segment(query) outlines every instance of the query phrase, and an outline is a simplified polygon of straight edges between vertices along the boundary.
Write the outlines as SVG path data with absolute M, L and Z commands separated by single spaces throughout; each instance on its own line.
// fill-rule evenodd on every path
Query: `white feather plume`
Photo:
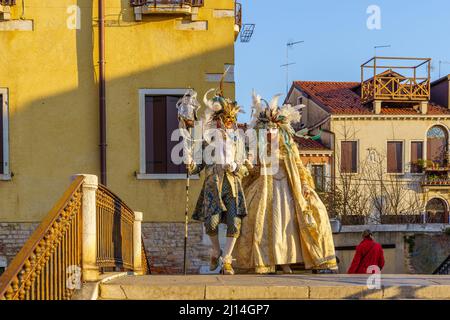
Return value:
M 300 113 L 296 108 L 289 104 L 285 104 L 287 105 L 284 105 L 280 108 L 279 115 L 284 116 L 288 123 L 296 123 L 300 122 L 301 118 L 301 114 Z
M 207 91 L 204 96 L 203 101 L 205 105 L 207 108 L 208 109 L 213 109 L 213 104 L 211 99 L 208 99 L 209 92 L 210 93 L 214 91 L 215 91 L 215 89 L 211 89 Z
M 261 96 L 257 94 L 255 90 L 253 90 L 252 93 L 252 105 L 251 110 L 252 108 L 251 119 L 251 120 L 248 127 L 253 128 L 255 127 L 258 120 L 258 117 L 263 110 L 263 108 L 261 105 Z
M 274 96 L 271 101 L 269 105 L 271 110 L 276 110 L 278 107 L 278 102 L 281 95 L 282 94 L 278 94 Z

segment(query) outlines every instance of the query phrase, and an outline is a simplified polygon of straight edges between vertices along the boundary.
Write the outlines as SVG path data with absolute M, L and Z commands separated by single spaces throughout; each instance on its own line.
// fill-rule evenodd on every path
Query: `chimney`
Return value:
M 450 108 L 450 75 L 447 75 L 431 83 L 431 101 L 440 105 Z

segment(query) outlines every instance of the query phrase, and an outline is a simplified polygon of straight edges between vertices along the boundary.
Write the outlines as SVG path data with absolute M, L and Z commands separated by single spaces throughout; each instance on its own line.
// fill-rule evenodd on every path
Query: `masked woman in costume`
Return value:
M 237 127 L 236 121 L 240 108 L 235 101 L 224 98 L 222 89 L 216 91 L 215 95 L 211 100 L 206 96 L 216 89 L 212 89 L 205 94 L 204 102 L 206 106 L 205 115 L 203 119 L 205 140 L 211 140 L 203 142 L 203 160 L 196 163 L 190 159 L 189 174 L 197 174 L 203 170 L 205 171 L 205 180 L 193 214 L 193 219 L 204 223 L 206 233 L 210 238 L 212 245 L 210 264 L 210 271 L 216 270 L 219 265 L 221 256 L 223 261 L 222 274 L 234 274 L 232 263 L 232 254 L 236 241 L 240 234 L 242 219 L 247 215 L 247 211 L 241 178 L 249 172 L 241 160 L 245 160 L 245 147 L 242 140 L 235 134 Z M 227 228 L 225 248 L 221 249 L 218 237 L 218 228 L 221 223 L 226 224 Z M 208 154 L 207 149 L 209 145 L 214 151 L 210 153 L 211 159 L 207 160 Z
M 255 129 L 260 156 L 248 152 L 252 162 L 258 156 L 258 162 L 250 176 L 252 180 L 244 181 L 248 213 L 235 249 L 236 266 L 240 269 L 253 270 L 257 273 L 275 273 L 277 265 L 281 267 L 284 273 L 292 273 L 291 264 L 304 263 L 306 269 L 312 269 L 316 272 L 332 272 L 337 268 L 331 228 L 326 208 L 315 191 L 314 183 L 311 174 L 301 161 L 298 149 L 293 137 L 295 133 L 290 123 L 299 122 L 301 117 L 298 110 L 290 105 L 278 106 L 278 96 L 269 104 L 253 93 L 253 103 L 252 120 L 249 127 Z M 261 148 L 271 147 L 270 161 L 261 156 Z

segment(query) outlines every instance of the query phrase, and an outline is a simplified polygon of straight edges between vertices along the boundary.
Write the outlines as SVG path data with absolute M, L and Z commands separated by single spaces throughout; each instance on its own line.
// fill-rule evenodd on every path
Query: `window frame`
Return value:
M 437 122 L 438 123 L 433 123 L 433 124 L 429 126 L 425 132 L 424 139 L 424 159 L 428 161 L 428 160 L 432 160 L 428 157 L 429 141 L 428 134 L 430 130 L 434 127 L 441 127 L 444 131 L 447 136 L 447 147 L 449 152 L 450 150 L 450 130 L 446 124 Z
M 340 159 L 339 170 L 340 174 L 349 175 L 355 175 L 359 174 L 360 166 L 359 164 L 360 160 L 359 149 L 360 151 L 360 143 L 358 139 L 348 139 L 346 140 L 340 140 Z M 342 171 L 342 143 L 344 142 L 355 142 L 356 144 L 356 171 L 354 172 L 346 172 Z
M 323 171 L 322 179 L 323 189 L 321 190 L 316 190 L 319 192 L 326 192 L 327 190 L 327 164 L 325 163 L 311 163 L 310 165 L 310 169 L 316 189 L 317 188 L 316 178 L 317 178 L 315 174 L 314 167 L 321 167 Z
M 404 175 L 405 173 L 405 157 L 406 159 L 405 150 L 405 142 L 404 140 L 400 140 L 396 139 L 398 140 L 387 140 L 386 143 L 386 173 L 390 175 Z M 402 155 L 401 159 L 402 163 L 401 168 L 401 172 L 389 172 L 388 169 L 388 144 L 391 142 L 398 142 L 402 143 Z
M 416 139 L 412 139 L 414 140 L 410 140 L 409 147 L 409 165 L 410 163 L 409 173 L 412 175 L 422 175 L 426 172 L 424 170 L 421 172 L 411 172 L 412 160 L 412 144 L 416 142 L 418 142 L 422 143 L 422 160 L 427 160 L 425 159 L 426 155 L 426 144 L 424 140 Z
M 178 95 L 183 96 L 188 89 L 139 89 L 139 123 L 140 145 L 140 165 L 139 172 L 136 173 L 136 178 L 139 180 L 186 180 L 186 174 L 182 173 L 164 173 L 150 174 L 146 172 L 146 139 L 145 134 L 146 134 L 145 111 L 145 100 L 146 96 L 163 96 Z M 191 175 L 189 179 L 199 179 L 199 175 Z
M 9 100 L 9 92 L 7 88 L 0 88 L 0 94 L 2 97 L 2 103 L 0 111 L 1 113 L 2 111 L 3 127 L 2 137 L 3 141 L 3 172 L 0 176 L 0 180 L 8 181 L 11 180 L 10 164 L 9 160 Z

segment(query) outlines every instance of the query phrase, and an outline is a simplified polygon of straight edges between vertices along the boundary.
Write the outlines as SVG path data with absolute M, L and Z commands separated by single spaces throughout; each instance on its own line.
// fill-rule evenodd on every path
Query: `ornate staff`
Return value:
M 197 110 L 199 109 L 200 105 L 197 100 L 197 94 L 193 89 L 189 89 L 182 98 L 178 101 L 176 105 L 178 112 L 179 128 L 183 137 L 184 141 L 184 153 L 188 152 L 191 153 L 191 148 L 189 148 L 192 144 L 193 140 L 191 134 L 191 130 L 194 126 L 194 124 L 197 119 Z M 189 199 L 189 194 L 190 182 L 189 167 L 190 163 L 187 164 L 186 183 L 186 196 L 185 219 L 184 253 L 183 266 L 183 274 L 186 275 L 187 273 L 187 247 L 188 231 L 188 227 Z

